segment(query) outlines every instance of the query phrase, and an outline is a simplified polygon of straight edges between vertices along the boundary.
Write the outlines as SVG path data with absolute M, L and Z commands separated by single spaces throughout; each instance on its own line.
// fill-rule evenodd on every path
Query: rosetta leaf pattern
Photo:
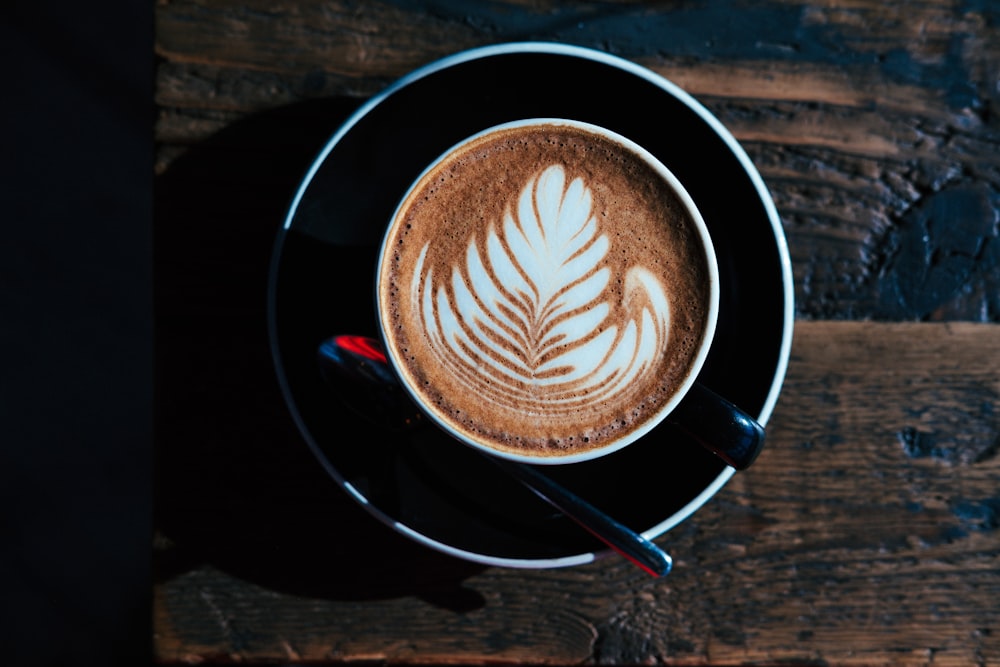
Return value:
M 502 406 L 540 413 L 578 410 L 592 402 L 603 401 L 628 388 L 639 376 L 652 371 L 654 358 L 663 352 L 668 330 L 669 306 L 664 290 L 651 272 L 640 266 L 631 267 L 623 278 L 624 300 L 616 305 L 609 288 L 613 277 L 606 261 L 611 245 L 593 212 L 592 192 L 580 177 L 568 182 L 563 167 L 554 164 L 527 183 L 501 220 L 489 228 L 480 242 L 471 234 L 463 262 L 453 266 L 449 276 L 438 276 L 425 265 L 430 246 L 423 247 L 415 269 L 411 297 L 438 363 L 480 396 Z

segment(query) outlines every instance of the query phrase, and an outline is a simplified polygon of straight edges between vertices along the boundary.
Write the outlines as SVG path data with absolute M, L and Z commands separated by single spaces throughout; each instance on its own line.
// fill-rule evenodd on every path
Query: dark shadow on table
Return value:
M 257 114 L 233 124 L 178 157 L 154 184 L 155 356 L 155 575 L 164 582 L 205 564 L 264 587 L 289 594 L 336 599 L 371 599 L 415 595 L 446 608 L 468 610 L 485 604 L 478 594 L 462 587 L 462 580 L 484 568 L 419 546 L 374 519 L 342 491 L 322 469 L 296 429 L 281 395 L 269 350 L 266 293 L 273 244 L 299 181 L 325 142 L 359 104 L 355 99 L 332 99 L 307 102 Z

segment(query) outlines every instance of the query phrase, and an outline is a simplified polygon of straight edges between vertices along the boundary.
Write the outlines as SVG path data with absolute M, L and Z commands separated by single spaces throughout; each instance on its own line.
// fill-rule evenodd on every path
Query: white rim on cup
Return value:
M 499 449 L 477 442 L 466 436 L 434 411 L 426 410 L 425 414 L 443 430 L 462 443 L 487 454 L 518 462 L 540 465 L 561 465 L 593 460 L 618 451 L 646 435 L 669 415 L 685 396 L 694 383 L 708 356 L 715 333 L 718 317 L 720 296 L 718 264 L 710 233 L 693 199 L 678 178 L 655 156 L 639 144 L 618 133 L 591 123 L 561 118 L 528 118 L 500 124 L 480 131 L 452 146 L 425 168 L 404 195 L 392 215 L 382 242 L 376 265 L 379 273 L 386 258 L 386 249 L 396 227 L 395 223 L 401 211 L 407 204 L 411 194 L 421 183 L 424 177 L 456 151 L 482 137 L 507 129 L 544 126 L 576 128 L 611 140 L 637 155 L 659 175 L 672 189 L 687 211 L 700 238 L 709 279 L 709 302 L 704 333 L 687 375 L 673 394 L 650 418 L 624 436 L 605 445 L 574 453 L 532 456 Z M 385 332 L 387 324 L 382 317 L 381 294 L 376 285 L 375 292 L 384 347 L 390 361 L 400 378 L 400 383 L 417 405 L 424 403 L 424 397 L 408 381 L 395 346 L 391 344 Z

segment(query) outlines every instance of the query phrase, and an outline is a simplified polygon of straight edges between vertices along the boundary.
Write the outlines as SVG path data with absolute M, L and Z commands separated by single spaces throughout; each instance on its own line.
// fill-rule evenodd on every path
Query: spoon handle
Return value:
M 488 456 L 488 458 L 539 496 L 614 550 L 651 575 L 661 577 L 669 573 L 672 567 L 672 558 L 646 538 L 620 523 L 529 465 L 511 462 Z
M 415 407 L 403 393 L 390 369 L 377 340 L 356 336 L 336 336 L 323 342 L 318 351 L 319 362 L 327 380 L 345 388 L 350 395 L 348 403 L 361 414 L 384 424 L 388 415 L 390 423 L 396 421 L 401 429 L 413 428 L 423 424 Z M 597 509 L 530 465 L 511 462 L 482 453 L 483 458 L 488 459 L 608 546 L 653 576 L 665 576 L 673 566 L 671 558 L 647 539 Z

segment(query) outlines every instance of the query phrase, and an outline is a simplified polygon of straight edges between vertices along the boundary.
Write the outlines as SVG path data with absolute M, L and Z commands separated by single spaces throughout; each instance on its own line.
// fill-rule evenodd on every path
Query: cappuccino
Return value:
M 581 459 L 628 444 L 652 428 L 683 396 L 704 360 L 714 329 L 718 298 L 716 265 L 710 239 L 694 205 L 673 176 L 648 153 L 623 137 L 584 123 L 545 119 L 509 124 L 481 133 L 452 149 L 424 172 L 401 202 L 387 230 L 379 262 L 377 281 L 378 315 L 387 353 L 408 391 L 429 416 L 460 439 L 500 454 L 542 463 Z

